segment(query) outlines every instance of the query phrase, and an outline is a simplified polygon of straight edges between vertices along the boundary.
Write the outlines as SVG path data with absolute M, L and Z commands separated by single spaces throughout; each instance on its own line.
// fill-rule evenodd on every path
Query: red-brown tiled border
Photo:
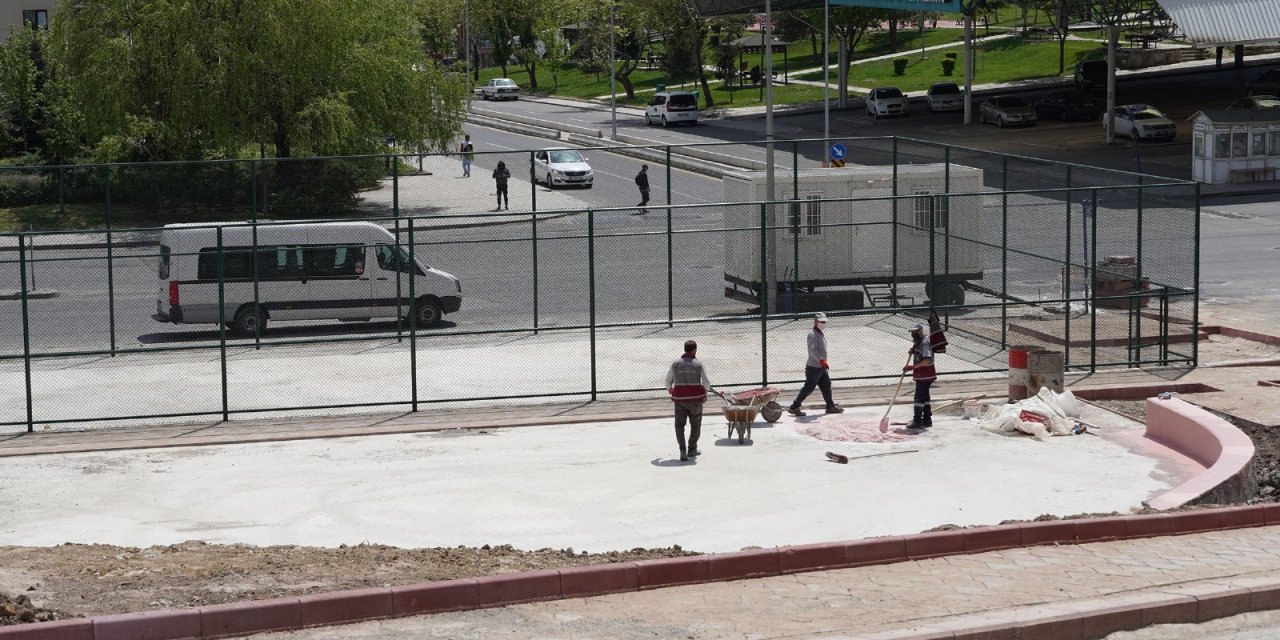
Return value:
M 195 609 L 155 611 L 44 623 L 0 627 L 0 640 L 80 640 L 213 638 L 423 614 L 504 606 L 526 602 L 628 592 L 682 585 L 900 562 L 916 559 L 1049 544 L 1075 544 L 1273 525 L 1280 525 L 1280 503 L 1141 515 L 1034 522 L 817 544 L 529 572 L 208 606 Z M 1001 623 L 987 616 L 959 616 L 940 626 L 865 636 L 880 638 L 938 637 L 971 640 L 979 638 L 1098 638 L 1112 632 L 1159 623 L 1199 622 L 1242 612 L 1280 608 L 1280 584 L 1257 580 L 1246 585 L 1226 582 L 1156 590 L 1142 597 L 1058 603 Z

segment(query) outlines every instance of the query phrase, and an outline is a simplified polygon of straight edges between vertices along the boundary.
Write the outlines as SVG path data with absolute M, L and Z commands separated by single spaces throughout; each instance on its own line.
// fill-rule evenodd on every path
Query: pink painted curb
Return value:
M 1147 417 L 1146 437 L 1180 452 L 1206 467 L 1204 471 L 1173 489 L 1148 501 L 1152 508 L 1163 510 L 1202 500 L 1217 503 L 1227 503 L 1239 501 L 1253 493 L 1256 487 L 1252 464 L 1255 448 L 1249 437 L 1227 421 L 1201 408 L 1177 398 L 1150 399 L 1146 401 Z
M 1262 526 L 1280 525 L 1280 504 L 1264 504 L 1145 515 L 1034 522 L 738 552 L 597 565 L 309 595 L 187 609 L 115 615 L 0 628 L 0 640 L 84 640 L 214 638 L 386 618 L 504 606 L 526 602 L 648 590 L 672 586 L 902 562 L 914 559 L 1050 544 L 1075 544 Z M 1280 608 L 1280 582 L 1244 578 L 1158 590 L 1135 601 L 1127 597 L 1056 603 L 1035 609 L 1042 615 L 1010 619 L 962 616 L 921 627 L 854 637 L 905 640 L 909 638 L 1089 638 L 1131 628 L 1140 617 L 1141 626 L 1169 622 L 1197 622 L 1238 613 Z

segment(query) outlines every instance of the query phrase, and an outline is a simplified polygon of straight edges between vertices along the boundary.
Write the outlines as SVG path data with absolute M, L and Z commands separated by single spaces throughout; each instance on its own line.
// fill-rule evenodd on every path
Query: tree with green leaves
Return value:
M 0 111 L 4 124 L 0 134 L 7 155 L 37 154 L 44 163 L 61 164 L 69 162 L 82 152 L 83 115 L 64 84 L 58 81 L 46 59 L 46 52 L 49 42 L 49 32 L 41 28 L 24 27 L 16 30 L 11 29 L 8 40 L 0 45 Z
M 440 150 L 449 147 L 460 127 L 466 82 L 431 61 L 424 51 L 414 0 L 265 0 L 251 4 L 238 0 L 99 0 L 60 4 L 51 23 L 55 41 L 51 56 L 72 97 L 95 108 L 85 113 L 88 139 L 110 154 L 103 160 L 165 160 L 239 156 L 247 146 L 264 145 L 278 157 L 369 153 L 383 149 L 386 136 L 394 136 L 411 148 Z
M 841 7 L 830 9 L 828 23 L 830 35 L 837 43 L 838 76 L 837 107 L 842 108 L 848 107 L 848 78 L 852 62 L 852 53 L 866 32 L 877 28 L 892 17 L 893 12 L 889 10 L 865 7 Z M 796 14 L 815 28 L 820 29 L 823 22 L 823 10 L 807 10 Z
M 1106 143 L 1113 143 L 1115 138 L 1114 123 L 1114 113 L 1116 105 L 1115 79 L 1116 65 L 1115 52 L 1118 46 L 1119 28 L 1134 16 L 1150 12 L 1155 4 L 1150 0 L 1086 0 L 1090 11 L 1095 21 L 1107 27 L 1108 71 L 1107 89 L 1106 134 Z

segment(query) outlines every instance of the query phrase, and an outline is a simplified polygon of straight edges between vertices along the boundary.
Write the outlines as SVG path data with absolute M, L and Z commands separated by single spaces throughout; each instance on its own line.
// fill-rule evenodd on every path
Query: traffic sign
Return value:
M 833 143 L 830 148 L 830 157 L 834 160 L 843 160 L 847 153 L 846 147 L 840 143 Z

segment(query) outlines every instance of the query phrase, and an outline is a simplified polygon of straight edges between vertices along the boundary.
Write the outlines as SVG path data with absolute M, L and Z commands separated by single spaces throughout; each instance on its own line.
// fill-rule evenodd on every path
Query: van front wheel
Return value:
M 265 332 L 267 321 L 265 316 L 261 313 L 261 309 L 257 306 L 252 304 L 248 304 L 241 307 L 236 313 L 233 321 L 231 324 L 233 330 L 241 336 L 252 337 L 260 333 Z
M 419 299 L 416 304 L 416 324 L 418 328 L 424 328 L 436 326 L 442 320 L 443 312 L 439 302 L 432 298 L 428 298 L 424 297 Z

